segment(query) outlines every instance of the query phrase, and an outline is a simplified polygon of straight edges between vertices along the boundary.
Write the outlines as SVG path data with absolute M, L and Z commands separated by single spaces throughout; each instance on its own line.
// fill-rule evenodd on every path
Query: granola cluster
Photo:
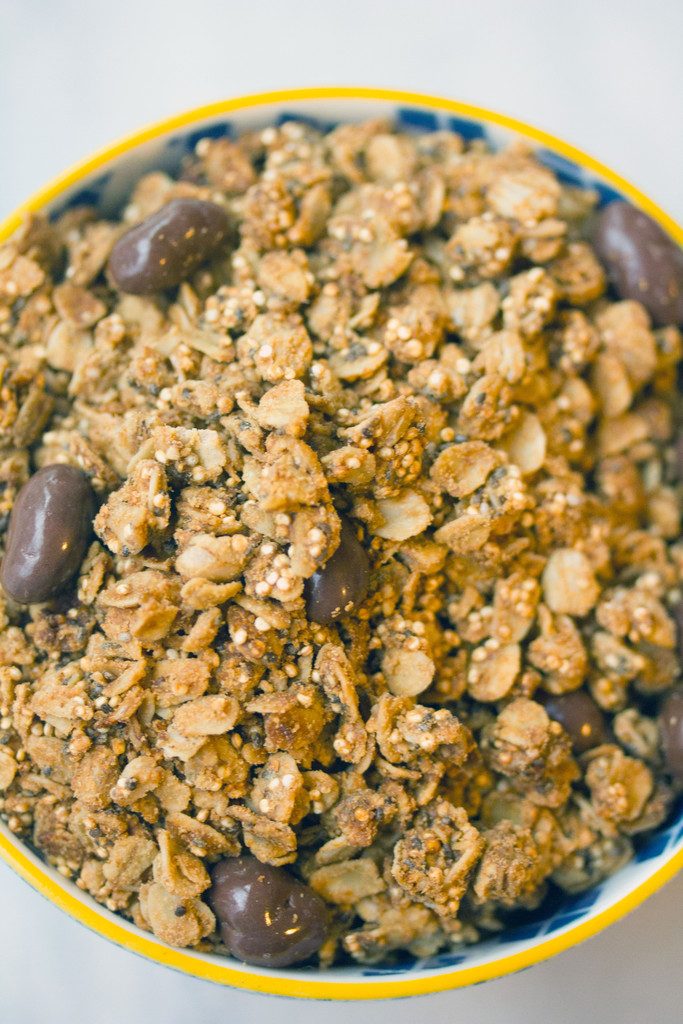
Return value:
M 224 951 L 206 896 L 214 863 L 247 851 L 267 865 L 288 866 L 326 901 L 332 924 L 319 959 L 380 963 L 399 951 L 425 956 L 503 927 L 507 911 L 537 908 L 552 886 L 577 893 L 616 871 L 631 855 L 634 837 L 664 822 L 676 789 L 662 761 L 656 702 L 679 678 L 674 611 L 683 561 L 673 433 L 680 334 L 675 326 L 654 329 L 642 304 L 608 298 L 603 269 L 585 238 L 595 195 L 564 185 L 520 145 L 495 154 L 448 131 L 412 136 L 372 120 L 323 133 L 295 121 L 236 139 L 202 139 L 177 180 L 158 172 L 140 178 L 119 221 L 102 220 L 92 208 L 71 210 L 52 223 L 35 216 L 0 249 L 0 522 L 5 529 L 17 493 L 35 469 L 61 462 L 85 471 L 99 500 L 93 538 L 75 583 L 53 600 L 25 607 L 0 596 L 0 812 L 11 830 L 95 899 L 171 944 Z M 227 213 L 231 235 L 223 246 L 176 289 L 145 297 L 119 292 L 105 270 L 113 246 L 125 231 L 176 198 L 210 199 Z M 370 560 L 368 596 L 350 612 L 323 624 L 308 615 L 306 587 L 334 554 L 346 522 Z M 586 751 L 552 714 L 552 699 L 578 691 L 591 699 L 605 729 Z

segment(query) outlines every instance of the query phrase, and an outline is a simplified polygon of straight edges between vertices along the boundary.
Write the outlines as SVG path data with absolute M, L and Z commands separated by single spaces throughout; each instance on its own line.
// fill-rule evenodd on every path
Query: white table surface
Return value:
M 185 107 L 239 93 L 306 84 L 359 84 L 393 86 L 451 96 L 503 111 L 560 134 L 622 172 L 679 219 L 683 219 L 683 134 L 680 129 L 683 100 L 683 4 L 678 0 L 252 0 L 111 0 L 0 0 L 0 217 L 60 169 L 119 135 Z M 223 990 L 155 967 L 96 938 L 43 901 L 0 864 L 0 1021 L 4 1024 L 196 1024 L 268 1022 L 279 1024 L 357 1020 L 397 1024 L 423 1020 L 507 1024 L 671 1024 L 683 1018 L 680 958 L 683 878 L 679 878 L 635 913 L 590 942 L 532 970 L 470 990 L 393 1003 L 358 1006 L 300 1004 Z

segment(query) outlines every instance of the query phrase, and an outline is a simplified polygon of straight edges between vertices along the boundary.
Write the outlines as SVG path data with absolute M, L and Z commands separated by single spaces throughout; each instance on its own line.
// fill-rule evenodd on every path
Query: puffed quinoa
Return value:
M 50 602 L 21 607 L 0 595 L 0 814 L 12 832 L 95 899 L 171 944 L 224 952 L 206 896 L 214 863 L 244 853 L 295 872 L 326 901 L 332 926 L 320 960 L 382 963 L 401 953 L 424 957 L 501 928 L 507 912 L 537 909 L 552 888 L 579 893 L 617 870 L 632 854 L 634 837 L 664 821 L 677 788 L 664 769 L 653 701 L 678 680 L 676 609 L 682 567 L 675 371 L 683 349 L 677 327 L 655 328 L 639 302 L 613 300 L 584 226 L 596 196 L 566 186 L 522 147 L 495 154 L 448 131 L 409 136 L 375 120 L 323 132 L 291 122 L 237 139 L 202 139 L 176 179 L 157 171 L 139 179 L 118 221 L 101 220 L 94 209 L 71 210 L 51 222 L 35 215 L 0 250 L 0 545 L 18 492 L 36 468 L 61 462 L 85 471 L 98 498 L 94 535 L 75 584 Z M 173 291 L 138 297 L 116 290 L 105 264 L 124 231 L 180 196 L 220 204 L 231 222 L 231 241 Z M 368 557 L 368 591 L 326 622 L 315 620 L 308 588 L 339 548 L 344 520 Z M 578 692 L 591 697 L 606 723 L 605 741 L 581 754 L 551 710 L 553 701 Z

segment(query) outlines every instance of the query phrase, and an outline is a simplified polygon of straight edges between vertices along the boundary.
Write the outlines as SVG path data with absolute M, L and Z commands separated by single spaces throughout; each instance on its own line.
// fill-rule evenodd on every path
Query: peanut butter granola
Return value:
M 140 178 L 118 220 L 102 220 L 95 209 L 71 209 L 53 222 L 34 215 L 0 250 L 0 546 L 0 811 L 10 830 L 94 899 L 165 941 L 277 966 L 303 961 L 380 963 L 402 954 L 427 956 L 503 928 L 510 911 L 535 910 L 552 891 L 582 892 L 622 867 L 640 835 L 664 822 L 683 779 L 677 617 L 683 554 L 676 424 L 680 263 L 667 249 L 674 291 L 637 300 L 620 281 L 612 218 L 595 227 L 595 194 L 563 184 L 519 144 L 498 154 L 447 131 L 412 136 L 373 120 L 322 132 L 294 121 L 234 140 L 203 138 L 176 180 L 158 171 Z M 657 226 L 626 225 L 632 243 Z

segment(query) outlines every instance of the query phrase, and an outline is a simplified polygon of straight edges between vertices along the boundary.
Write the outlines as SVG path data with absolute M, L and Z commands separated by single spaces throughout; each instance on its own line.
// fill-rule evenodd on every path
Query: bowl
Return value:
M 57 906 L 101 936 L 152 961 L 216 983 L 259 992 L 302 998 L 365 1000 L 423 994 L 482 982 L 525 968 L 569 948 L 621 918 L 669 880 L 683 864 L 683 807 L 672 821 L 640 842 L 634 859 L 605 882 L 580 895 L 559 897 L 551 908 L 475 946 L 388 966 L 344 966 L 323 971 L 315 968 L 264 969 L 197 951 L 175 949 L 101 906 L 49 866 L 0 823 L 0 856 L 28 883 Z M 225 136 L 297 118 L 323 126 L 375 117 L 390 117 L 404 130 L 418 132 L 452 128 L 467 139 L 484 139 L 495 148 L 520 138 L 534 145 L 538 158 L 566 182 L 596 189 L 602 204 L 623 197 L 653 217 L 679 244 L 683 244 L 683 229 L 635 187 L 596 160 L 550 134 L 495 112 L 437 97 L 390 90 L 351 88 L 317 88 L 268 93 L 227 100 L 189 111 L 150 126 L 98 152 L 55 179 L 0 224 L 0 242 L 9 236 L 28 211 L 45 210 L 54 215 L 81 203 L 95 204 L 105 215 L 117 211 L 134 180 L 151 169 L 174 170 L 200 138 Z

